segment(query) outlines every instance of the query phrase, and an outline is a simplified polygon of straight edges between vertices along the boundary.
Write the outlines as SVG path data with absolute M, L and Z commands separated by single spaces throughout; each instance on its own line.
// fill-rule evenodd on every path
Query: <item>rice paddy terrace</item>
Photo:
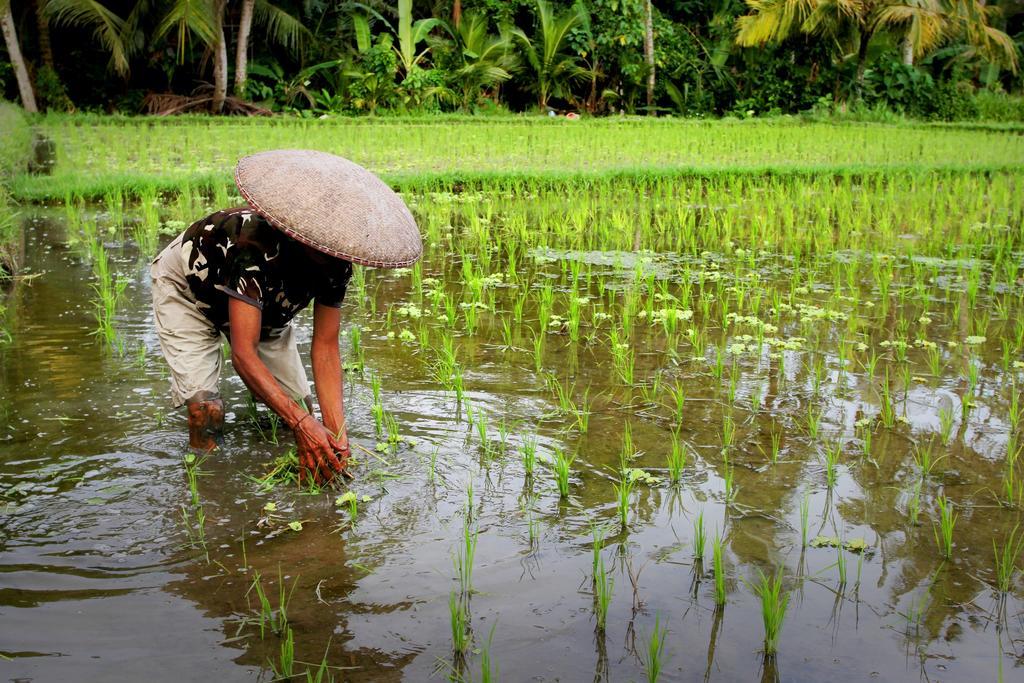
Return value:
M 763 122 L 447 120 L 321 121 L 167 121 L 50 117 L 38 125 L 58 149 L 53 175 L 17 177 L 25 269 L 5 290 L 0 375 L 0 652 L 3 678 L 123 681 L 154 679 L 409 681 L 435 680 L 1016 680 L 1024 667 L 1024 460 L 1024 172 L 1024 138 L 1013 130 Z M 210 210 L 241 203 L 229 180 L 238 155 L 279 147 L 312 147 L 344 155 L 378 172 L 403 191 L 424 236 L 424 260 L 402 272 L 357 268 L 343 308 L 347 411 L 358 476 L 347 490 L 300 489 L 287 475 L 294 441 L 230 372 L 221 380 L 230 415 L 224 448 L 205 459 L 187 455 L 185 417 L 171 408 L 149 302 L 148 260 L 173 236 Z M 310 317 L 297 320 L 308 349 Z

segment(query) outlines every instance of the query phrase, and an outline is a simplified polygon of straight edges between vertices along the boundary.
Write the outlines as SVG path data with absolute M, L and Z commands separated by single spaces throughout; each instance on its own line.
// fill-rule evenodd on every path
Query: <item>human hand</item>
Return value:
M 330 482 L 336 474 L 345 472 L 348 456 L 347 437 L 343 445 L 314 416 L 307 414 L 292 428 L 295 434 L 300 465 L 300 484 L 305 483 L 306 476 L 312 476 L 317 485 L 321 485 Z M 342 454 L 343 460 L 339 460 L 338 454 Z

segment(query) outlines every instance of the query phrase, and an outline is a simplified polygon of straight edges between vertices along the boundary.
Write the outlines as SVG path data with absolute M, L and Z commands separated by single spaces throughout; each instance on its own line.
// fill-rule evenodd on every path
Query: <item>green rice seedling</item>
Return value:
M 635 481 L 627 472 L 623 472 L 618 483 L 613 484 L 616 494 L 617 509 L 622 529 L 624 530 L 628 529 L 628 520 L 629 504 Z
M 801 538 L 801 548 L 807 548 L 809 530 L 809 510 L 810 496 L 808 492 L 805 492 L 801 499 L 799 507 Z
M 715 361 L 711 369 L 713 377 L 720 383 L 724 375 L 725 357 L 725 349 L 721 345 L 715 348 Z
M 287 627 L 279 647 L 280 649 L 278 664 L 270 663 L 275 679 L 282 680 L 289 680 L 294 674 L 294 637 L 292 627 Z
M 632 460 L 638 455 L 633 442 L 631 426 L 629 422 L 626 422 L 623 427 L 622 442 L 619 457 L 619 468 L 620 474 L 624 475 L 629 470 Z
M 537 438 L 536 434 L 532 434 L 525 437 L 520 446 L 521 459 L 526 477 L 532 477 L 534 473 L 536 465 L 537 443 Z
M 927 355 L 929 368 L 932 375 L 938 378 L 942 373 L 942 364 L 941 353 L 938 346 L 928 346 L 926 351 Z
M 723 470 L 722 474 L 725 496 L 725 503 L 728 505 L 734 501 L 737 493 L 735 485 L 735 467 L 730 463 L 727 453 L 723 458 Z
M 614 368 L 621 383 L 627 386 L 632 386 L 635 382 L 635 354 L 633 348 L 627 343 L 618 344 L 613 342 L 611 347 L 612 351 L 612 359 Z
M 472 577 L 475 554 L 479 532 L 478 528 L 473 526 L 467 521 L 463 527 L 463 540 L 462 544 L 453 557 L 453 563 L 460 590 L 463 595 L 468 595 L 472 590 Z
M 910 523 L 915 526 L 918 524 L 920 509 L 920 504 L 923 481 L 919 476 L 911 487 L 907 504 L 907 512 Z
M 375 427 L 375 432 L 378 439 L 383 437 L 385 433 L 385 410 L 383 404 L 375 402 L 371 406 L 371 413 L 374 419 Z
M 1014 526 L 1004 543 L 1000 547 L 993 538 L 993 542 L 996 586 L 998 591 L 1004 595 L 1010 591 L 1014 577 L 1021 569 L 1017 563 L 1024 550 L 1024 533 L 1018 537 L 1019 524 Z
M 736 428 L 735 423 L 730 415 L 725 415 L 723 418 L 722 429 L 720 434 L 722 445 L 722 452 L 726 454 L 734 442 Z
M 656 620 L 652 632 L 647 636 L 645 653 L 642 658 L 645 672 L 648 683 L 656 683 L 659 679 L 664 663 L 666 640 L 668 629 L 661 626 L 660 614 L 656 614 Z
M 481 449 L 486 457 L 490 452 L 490 443 L 488 435 L 488 419 L 485 411 L 481 410 L 476 417 L 475 423 L 476 429 L 480 442 Z
M 596 620 L 596 631 L 602 635 L 606 630 L 608 610 L 612 599 L 614 588 L 614 578 L 607 574 L 603 557 L 596 553 L 593 577 L 594 595 L 594 612 Z
M 938 413 L 940 428 L 940 438 L 941 442 L 944 446 L 948 446 L 952 440 L 952 435 L 954 423 L 954 412 L 951 405 L 940 405 Z
M 437 460 L 441 445 L 437 445 L 432 451 L 428 463 L 428 475 L 427 479 L 429 484 L 434 484 L 436 480 L 436 468 Z
M 727 391 L 727 401 L 730 405 L 734 404 L 738 390 L 740 375 L 739 363 L 733 362 L 730 368 L 730 376 Z
M 536 333 L 533 339 L 533 347 L 534 367 L 537 372 L 540 372 L 543 366 L 544 350 L 544 345 L 545 337 L 543 333 Z
M 350 362 L 346 364 L 346 368 L 358 372 L 362 372 L 364 368 L 364 353 L 361 341 L 361 328 L 357 325 L 352 325 L 349 329 L 350 351 Z
M 813 439 L 817 439 L 820 429 L 820 425 L 823 413 L 822 409 L 819 408 L 814 405 L 809 403 L 807 407 L 807 411 L 805 415 L 805 425 L 809 436 Z
M 750 395 L 749 396 L 751 412 L 755 415 L 759 413 L 761 409 L 763 388 L 761 384 L 756 384 L 751 387 Z
M 704 514 L 702 509 L 698 514 L 694 522 L 693 558 L 698 562 L 702 562 L 705 554 L 706 536 L 706 531 L 704 523 Z
M 601 557 L 601 553 L 605 546 L 607 532 L 607 528 L 603 525 L 598 525 L 591 521 L 592 547 L 592 575 L 595 580 L 599 561 Z
M 265 632 L 268 627 L 274 633 L 281 635 L 287 626 L 287 602 L 290 596 L 284 589 L 283 576 L 279 575 L 279 599 L 278 608 L 273 608 L 262 586 L 260 573 L 255 570 L 253 580 L 245 596 L 254 591 L 259 603 L 259 614 L 260 636 L 263 640 Z
M 508 437 L 510 433 L 511 426 L 504 415 L 497 425 L 499 438 L 498 443 L 499 450 L 502 454 L 506 453 Z
M 781 449 L 782 437 L 782 432 L 773 426 L 773 427 L 770 433 L 770 445 L 769 459 L 772 465 L 778 464 L 778 461 Z
M 673 430 L 672 434 L 670 448 L 666 456 L 666 463 L 670 482 L 677 485 L 681 480 L 682 473 L 687 464 L 688 454 L 686 447 L 682 444 L 678 430 Z
M 192 505 L 199 505 L 200 503 L 198 488 L 198 477 L 202 475 L 201 467 L 205 457 L 199 458 L 195 453 L 188 453 L 183 456 L 183 462 L 186 474 L 186 478 L 190 493 Z
M 666 387 L 672 399 L 673 417 L 676 425 L 681 424 L 687 395 L 685 387 L 677 380 L 673 385 Z
M 569 495 L 569 479 L 571 472 L 570 466 L 576 458 L 575 454 L 567 456 L 561 449 L 555 449 L 552 465 L 553 471 L 555 475 L 557 487 L 561 498 L 566 499 Z
M 830 444 L 826 444 L 823 451 L 827 485 L 830 489 L 836 486 L 838 479 L 838 466 L 842 453 L 842 448 L 840 442 L 835 442 Z
M 759 577 L 752 587 L 754 593 L 760 599 L 764 631 L 764 654 L 769 657 L 773 656 L 777 653 L 779 640 L 789 602 L 789 593 L 782 588 L 782 571 L 778 569 L 770 579 L 759 569 Z
M 481 667 L 480 678 L 480 683 L 490 683 L 497 680 L 498 673 L 498 669 L 496 664 L 492 662 L 491 652 L 496 623 L 491 627 L 486 643 L 480 646 L 480 663 Z
M 357 496 L 354 491 L 349 490 L 339 496 L 335 500 L 335 505 L 338 507 L 346 506 L 348 512 L 350 525 L 354 527 L 358 514 L 358 501 Z
M 571 414 L 576 412 L 577 408 L 576 404 L 573 399 L 573 395 L 575 390 L 575 383 L 571 385 L 567 383 L 563 385 L 553 374 L 546 377 L 547 384 L 555 396 L 560 412 L 564 414 Z
M 449 598 L 449 606 L 453 653 L 456 658 L 463 658 L 468 653 L 471 641 L 471 635 L 469 629 L 469 619 L 468 608 L 464 599 L 452 591 Z
M 1008 413 L 1008 420 L 1011 433 L 1015 433 L 1019 431 L 1022 419 L 1024 416 L 1024 405 L 1015 385 L 1012 388 Z
M 589 386 L 583 393 L 581 400 L 582 406 L 575 410 L 576 427 L 581 434 L 586 434 L 589 429 L 589 418 L 592 413 L 591 408 L 591 400 L 589 396 Z
M 387 441 L 392 451 L 396 450 L 402 439 L 399 426 L 396 418 L 390 413 L 385 413 L 384 418 L 385 427 L 387 432 Z
M 715 603 L 716 607 L 720 609 L 726 605 L 726 593 L 724 562 L 724 544 L 722 536 L 717 531 L 712 541 L 712 551 Z
M 818 356 L 810 366 L 810 373 L 812 385 L 812 392 L 815 396 L 820 393 L 820 389 L 824 381 L 826 369 L 825 367 L 824 360 L 821 356 Z
M 954 512 L 953 505 L 945 496 L 940 496 L 937 500 L 939 508 L 939 523 L 937 527 L 933 527 L 936 542 L 938 546 L 941 556 L 945 559 L 952 558 L 953 536 L 954 528 L 959 514 Z
M 844 552 L 844 544 L 841 540 L 837 547 L 837 560 L 836 564 L 839 576 L 839 587 L 841 591 L 847 585 L 847 571 L 846 558 Z
M 896 413 L 894 404 L 892 400 L 889 379 L 888 369 L 886 369 L 885 378 L 882 387 L 880 397 L 880 419 L 884 427 L 890 429 L 895 427 Z
M 935 458 L 931 444 L 918 443 L 914 445 L 912 456 L 922 479 L 926 479 L 932 477 L 932 472 L 936 464 L 946 456 L 944 455 Z

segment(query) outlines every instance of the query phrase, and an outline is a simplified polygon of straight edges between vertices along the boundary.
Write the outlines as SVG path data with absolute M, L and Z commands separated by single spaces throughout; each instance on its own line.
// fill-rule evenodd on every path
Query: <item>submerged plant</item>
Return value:
M 596 619 L 596 630 L 600 633 L 604 633 L 607 625 L 607 614 L 614 590 L 614 579 L 607 574 L 603 558 L 598 552 L 596 556 L 593 578 L 594 594 L 594 611 Z
M 704 514 L 702 509 L 694 520 L 694 528 L 693 553 L 694 559 L 698 562 L 702 561 L 705 553 L 706 537 L 706 531 L 704 523 Z
M 726 601 L 726 593 L 724 563 L 724 545 L 722 536 L 717 531 L 712 541 L 712 553 L 715 603 L 718 608 L 724 607 Z
M 679 436 L 678 430 L 672 432 L 670 448 L 666 456 L 666 463 L 670 482 L 677 485 L 681 480 L 682 473 L 687 464 L 688 456 L 686 448 L 682 443 Z
M 953 532 L 958 516 L 954 511 L 952 502 L 948 500 L 945 496 L 941 496 L 936 500 L 939 507 L 939 524 L 933 530 L 940 554 L 945 559 L 950 559 L 952 556 L 953 538 Z
M 522 442 L 520 447 L 521 459 L 523 466 L 525 475 L 530 478 L 534 473 L 536 465 L 537 443 L 537 436 L 533 434 L 525 437 Z
M 660 614 L 656 614 L 656 618 L 653 630 L 646 639 L 646 647 L 642 659 L 645 672 L 648 683 L 656 683 L 659 679 L 663 667 L 667 632 L 667 627 L 661 627 Z
M 777 654 L 778 644 L 789 601 L 789 593 L 783 590 L 781 570 L 776 570 L 773 576 L 769 578 L 759 569 L 759 577 L 752 587 L 754 592 L 760 600 L 764 630 L 764 652 L 767 657 Z
M 996 583 L 997 590 L 1003 594 L 1009 593 L 1015 574 L 1019 572 L 1021 568 L 1016 564 L 1024 551 L 1024 533 L 1018 537 L 1019 523 L 1011 531 L 1001 547 L 996 542 L 993 538 L 993 545 Z
M 569 497 L 569 479 L 571 472 L 570 468 L 577 455 L 567 455 L 559 449 L 556 448 L 552 463 L 552 467 L 555 475 L 557 487 L 561 498 L 564 499 Z

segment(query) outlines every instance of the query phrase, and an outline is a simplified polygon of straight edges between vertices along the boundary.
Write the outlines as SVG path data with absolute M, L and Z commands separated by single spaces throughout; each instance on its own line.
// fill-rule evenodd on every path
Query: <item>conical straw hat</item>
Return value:
M 422 241 L 414 219 L 402 199 L 375 175 L 355 163 L 331 154 L 310 150 L 274 150 L 240 158 L 235 170 L 235 181 L 245 201 L 277 228 L 301 242 L 330 255 L 370 267 L 391 268 L 409 266 L 421 257 Z

